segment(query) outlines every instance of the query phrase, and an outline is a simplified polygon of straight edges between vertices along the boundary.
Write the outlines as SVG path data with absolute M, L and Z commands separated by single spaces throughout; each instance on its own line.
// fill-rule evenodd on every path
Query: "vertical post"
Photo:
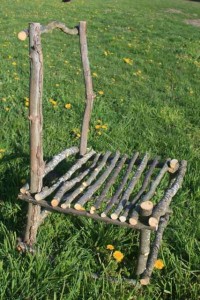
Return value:
M 140 275 L 145 271 L 149 254 L 150 252 L 150 243 L 151 231 L 147 229 L 143 229 L 141 230 L 140 231 L 140 236 L 139 253 L 137 266 L 136 275 Z M 152 213 L 153 207 L 153 203 L 150 201 L 146 201 L 140 204 L 140 212 L 141 216 L 145 218 L 150 216 Z
M 30 129 L 30 191 L 32 194 L 40 192 L 42 188 L 43 181 L 42 181 L 44 169 L 43 153 L 42 142 L 42 126 L 43 122 L 42 109 L 42 100 L 43 78 L 43 60 L 41 44 L 40 31 L 40 23 L 30 23 L 29 28 L 29 32 L 30 76 L 30 107 L 29 111 Z M 24 240 L 26 243 L 31 245 L 35 243 L 37 231 L 40 219 L 40 214 L 41 210 L 40 206 L 29 204 L 27 225 Z
M 85 21 L 81 21 L 79 25 L 79 26 L 80 48 L 84 74 L 85 83 L 86 97 L 86 103 L 83 121 L 82 128 L 81 136 L 80 149 L 80 155 L 84 155 L 86 152 L 87 148 L 87 144 L 89 125 L 93 104 L 94 95 L 91 75 L 89 62 L 88 55 L 88 51 L 86 35 L 86 23 Z

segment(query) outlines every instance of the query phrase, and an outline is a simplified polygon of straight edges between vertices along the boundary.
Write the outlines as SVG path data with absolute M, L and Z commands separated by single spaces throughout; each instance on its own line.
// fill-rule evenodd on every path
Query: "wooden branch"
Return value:
M 72 166 L 63 176 L 59 178 L 57 182 L 52 185 L 52 186 L 48 188 L 44 188 L 41 192 L 35 195 L 35 199 L 38 201 L 42 200 L 43 199 L 49 195 L 59 187 L 63 182 L 68 180 L 76 171 L 82 167 L 82 165 L 86 163 L 89 159 L 91 157 L 96 153 L 94 152 L 96 151 L 92 150 L 83 157 L 77 161 L 77 163 Z
M 117 151 L 113 159 L 110 164 L 104 172 L 95 183 L 91 186 L 90 187 L 86 193 L 80 198 L 74 206 L 74 208 L 78 210 L 82 210 L 85 203 L 92 198 L 93 195 L 100 187 L 105 181 L 114 168 L 120 156 L 120 153 L 121 152 Z
M 170 159 L 167 159 L 167 160 L 161 169 L 155 180 L 151 183 L 149 191 L 141 198 L 140 203 L 147 201 L 151 199 L 155 193 L 157 187 L 168 170 L 169 166 L 168 166 Z M 136 224 L 139 217 L 139 212 L 138 214 L 139 208 L 141 206 L 136 206 L 135 210 L 131 213 L 129 220 L 130 225 L 131 224 Z
M 94 96 L 92 80 L 90 69 L 90 66 L 88 56 L 88 51 L 86 35 L 86 22 L 82 21 L 81 21 L 79 25 L 80 46 L 81 55 L 83 68 L 85 83 L 86 102 L 84 115 L 83 120 L 81 136 L 80 149 L 80 155 L 84 155 L 86 151 L 87 147 L 88 134 L 91 115 L 93 104 Z
M 113 185 L 116 179 L 124 165 L 127 158 L 127 155 L 124 155 L 118 164 L 115 168 L 115 169 L 112 175 L 109 180 L 106 184 L 101 194 L 93 206 L 91 207 L 90 212 L 90 213 L 94 213 L 96 209 L 98 209 L 103 201 L 104 201 L 106 195 L 111 186 Z
M 103 157 L 102 161 L 101 162 L 95 169 L 87 180 L 88 181 L 83 182 L 74 192 L 62 200 L 65 202 L 62 205 L 61 203 L 61 207 L 65 209 L 65 208 L 70 207 L 72 201 L 80 194 L 86 189 L 86 187 L 90 186 L 90 185 L 95 179 L 101 170 L 102 170 L 106 163 L 108 159 L 111 154 L 110 150 L 109 152 L 108 150 Z
M 119 199 L 118 198 L 123 190 L 126 184 L 133 167 L 136 160 L 139 154 L 137 151 L 133 156 L 129 163 L 127 170 L 123 179 L 115 194 L 114 195 L 108 203 L 108 204 L 105 210 L 101 213 L 101 217 L 106 217 L 108 212 L 111 210 L 114 205 L 118 203 Z
M 144 229 L 140 231 L 140 238 L 139 251 L 139 255 L 137 264 L 136 275 L 139 275 L 143 273 L 146 268 L 147 260 L 149 255 L 150 249 L 150 239 L 151 231 L 147 230 L 148 229 Z
M 155 168 L 158 163 L 158 157 L 156 157 L 153 161 L 147 173 L 146 174 L 141 188 L 134 198 L 130 201 L 130 204 L 126 206 L 122 214 L 119 219 L 121 220 L 119 221 L 125 222 L 129 213 L 134 207 L 136 203 L 144 192 L 148 185 L 151 178 L 153 172 Z
M 41 26 L 41 33 L 47 33 L 52 31 L 52 30 L 56 28 L 61 30 L 62 31 L 67 34 L 74 35 L 78 35 L 78 28 L 76 27 L 72 29 L 70 29 L 63 23 L 57 21 L 53 21 L 49 23 L 49 24 L 45 26 Z
M 43 115 L 42 114 L 42 101 L 43 79 L 43 60 L 41 44 L 40 29 L 40 23 L 30 23 L 29 30 L 30 37 L 29 41 L 30 65 L 30 96 L 29 94 L 30 102 L 29 112 L 30 128 L 30 193 L 36 193 L 41 191 L 43 183 L 44 163 L 43 159 L 42 136 Z M 41 208 L 32 204 L 29 204 L 28 212 L 27 223 L 24 239 L 24 242 L 31 246 L 36 242 L 36 237 L 39 224 L 40 214 Z
M 45 165 L 44 176 L 46 175 L 54 169 L 61 161 L 70 156 L 79 152 L 79 151 L 78 147 L 72 147 L 68 149 L 66 149 L 60 153 L 54 156 L 53 157 L 49 162 Z
M 174 173 L 178 170 L 179 166 L 179 163 L 177 159 L 172 159 L 169 163 L 169 165 L 168 172 L 173 174 Z
M 176 179 L 170 188 L 168 189 L 163 197 L 158 203 L 155 207 L 153 211 L 152 215 L 149 220 L 149 224 L 151 224 L 156 227 L 158 224 L 160 216 L 164 215 L 166 212 L 170 204 L 173 197 L 181 187 L 182 185 L 183 179 L 185 175 L 187 166 L 187 163 L 184 159 L 180 164 L 179 172 Z
M 42 127 L 43 123 L 42 108 L 42 100 L 43 78 L 43 60 L 41 44 L 40 33 L 40 23 L 30 23 L 30 60 L 31 64 L 30 85 L 30 109 L 29 113 L 30 127 L 30 166 L 31 170 L 30 179 L 30 192 L 35 193 L 40 192 L 42 188 L 42 181 L 44 170 L 43 152 L 42 145 Z
M 20 191 L 22 194 L 26 194 L 28 192 L 29 188 L 29 183 L 25 183 L 20 189 Z
M 147 266 L 144 272 L 141 277 L 140 283 L 142 284 L 140 285 L 145 285 L 149 284 L 150 279 L 154 266 L 155 262 L 157 258 L 159 249 L 162 241 L 162 238 L 164 230 L 167 225 L 169 218 L 169 214 L 166 214 L 166 215 L 160 218 L 160 223 L 159 221 L 158 229 L 156 233 L 155 239 L 152 245 L 151 249 L 147 262 Z
M 96 154 L 95 158 L 92 164 L 88 169 L 81 173 L 76 177 L 70 181 L 64 182 L 61 187 L 58 191 L 54 197 L 54 198 L 51 202 L 52 207 L 53 206 L 57 206 L 61 200 L 64 194 L 74 186 L 75 186 L 75 184 L 79 182 L 95 167 L 99 159 L 100 155 L 100 153 L 98 154 Z
M 56 21 L 52 21 L 47 25 L 45 26 L 41 25 L 40 28 L 40 32 L 42 33 L 46 33 L 50 32 L 54 29 L 57 28 L 63 31 L 64 33 L 72 35 L 78 35 L 78 28 L 76 27 L 72 29 L 70 29 L 63 24 L 63 23 Z M 22 41 L 26 40 L 27 37 L 29 37 L 29 29 L 25 29 L 18 33 L 18 39 Z
M 36 206 L 40 206 L 39 205 L 43 207 L 47 210 L 61 213 L 68 214 L 76 215 L 81 216 L 85 216 L 93 219 L 99 221 L 103 221 L 103 222 L 121 226 L 131 228 L 140 230 L 141 229 L 148 229 L 152 231 L 155 231 L 155 228 L 148 226 L 140 222 L 135 226 L 133 226 L 125 222 L 126 223 L 121 223 L 121 222 L 117 220 L 113 220 L 109 218 L 105 217 L 106 218 L 101 218 L 99 215 L 95 214 L 91 214 L 85 211 L 79 211 L 75 209 L 71 208 L 64 209 L 58 206 L 57 207 L 53 207 L 46 201 L 45 200 L 37 201 L 30 195 L 26 195 L 20 194 L 18 197 L 18 199 L 31 203 L 36 204 Z
M 119 215 L 126 205 L 129 205 L 129 199 L 132 192 L 135 186 L 140 178 L 142 174 L 142 173 L 146 167 L 148 162 L 149 156 L 150 155 L 146 154 L 145 155 L 142 161 L 134 175 L 131 180 L 119 203 L 117 207 L 113 213 L 112 212 L 111 217 L 112 219 L 116 219 L 120 216 Z M 120 220 L 123 221 L 123 219 Z

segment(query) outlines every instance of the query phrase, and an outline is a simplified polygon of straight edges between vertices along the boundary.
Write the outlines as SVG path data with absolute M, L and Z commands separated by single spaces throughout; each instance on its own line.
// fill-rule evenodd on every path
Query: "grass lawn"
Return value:
M 59 0 L 15 0 L 1 0 L 0 21 L 0 196 L 0 299 L 52 299 L 123 300 L 146 299 L 198 299 L 200 292 L 200 247 L 198 241 L 200 235 L 199 216 L 200 184 L 200 87 L 199 83 L 200 71 L 200 28 L 186 23 L 186 20 L 200 19 L 200 3 L 196 1 L 170 0 L 105 0 L 73 0 L 69 3 L 63 3 Z M 89 55 L 96 96 L 89 137 L 89 144 L 96 149 L 101 151 L 118 149 L 130 155 L 134 149 L 143 153 L 148 150 L 152 155 L 159 154 L 164 158 L 169 157 L 188 160 L 188 168 L 183 187 L 172 203 L 173 213 L 166 231 L 159 256 L 164 261 L 165 267 L 161 270 L 154 270 L 151 285 L 144 288 L 127 285 L 122 281 L 121 276 L 132 276 L 137 250 L 137 233 L 131 230 L 107 225 L 83 218 L 52 214 L 41 227 L 38 234 L 37 255 L 22 255 L 15 250 L 17 237 L 22 236 L 26 218 L 27 204 L 17 201 L 17 195 L 23 181 L 28 178 L 29 170 L 28 102 L 29 70 L 28 40 L 22 42 L 17 39 L 17 33 L 27 27 L 28 22 L 38 22 L 46 24 L 53 20 L 64 22 L 68 27 L 73 28 L 81 20 L 87 20 L 88 32 Z M 68 147 L 79 144 L 78 136 L 84 105 L 84 89 L 80 59 L 78 38 L 55 31 L 42 37 L 43 45 L 45 74 L 43 102 L 44 112 L 44 154 L 46 159 Z M 106 247 L 107 243 L 124 253 L 125 259 L 119 264 L 114 261 L 112 254 Z M 99 132 L 95 127 L 99 119 L 108 127 Z M 90 274 L 99 271 L 102 275 L 99 280 L 91 279 Z M 107 280 L 108 275 L 114 275 L 118 280 L 112 283 Z

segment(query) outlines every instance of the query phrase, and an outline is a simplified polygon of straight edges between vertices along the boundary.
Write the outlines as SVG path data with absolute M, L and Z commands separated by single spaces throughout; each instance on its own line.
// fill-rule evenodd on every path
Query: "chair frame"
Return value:
M 94 95 L 88 55 L 86 35 L 86 22 L 82 20 L 76 28 L 70 29 L 60 22 L 54 21 L 45 26 L 38 23 L 29 23 L 29 29 L 24 30 L 18 34 L 19 40 L 25 40 L 27 36 L 29 37 L 30 61 L 30 106 L 29 110 L 30 130 L 30 183 L 25 184 L 20 190 L 18 198 L 29 203 L 27 223 L 25 234 L 23 240 L 18 245 L 18 250 L 22 251 L 26 250 L 33 251 L 33 246 L 36 242 L 36 238 L 38 229 L 50 212 L 54 211 L 66 214 L 84 216 L 108 223 L 131 228 L 136 229 L 140 231 L 140 240 L 139 251 L 136 275 L 140 275 L 140 283 L 144 285 L 148 284 L 151 276 L 161 243 L 164 230 L 167 225 L 171 211 L 170 212 L 169 206 L 173 197 L 177 192 L 181 186 L 186 170 L 187 162 L 184 160 L 179 162 L 175 159 L 164 162 L 158 162 L 158 159 L 149 162 L 145 157 L 142 161 L 136 156 L 134 162 L 139 166 L 137 172 L 138 179 L 144 167 L 148 164 L 151 165 L 148 177 L 155 167 L 161 168 L 158 178 L 151 186 L 153 192 L 166 172 L 170 172 L 170 182 L 169 186 L 160 202 L 159 201 L 155 207 L 150 200 L 144 197 L 141 203 L 137 205 L 134 214 L 137 218 L 128 223 L 122 218 L 117 221 L 119 214 L 111 218 L 106 216 L 102 217 L 95 213 L 95 206 L 89 213 L 80 205 L 74 208 L 61 206 L 50 204 L 45 200 L 45 196 L 41 197 L 41 195 L 46 193 L 43 183 L 43 178 L 61 161 L 69 155 L 74 155 L 79 153 L 79 165 L 84 161 L 88 160 L 93 154 L 93 152 L 87 152 L 87 142 L 90 119 L 93 105 Z M 65 150 L 59 154 L 54 156 L 52 160 L 45 165 L 43 158 L 43 147 L 42 143 L 43 133 L 42 93 L 43 89 L 43 59 L 41 43 L 41 34 L 48 32 L 56 28 L 62 30 L 65 34 L 79 35 L 80 43 L 80 49 L 85 81 L 86 100 L 81 135 L 80 147 L 74 147 Z M 152 230 L 155 232 L 155 237 L 152 244 L 150 240 Z M 124 157 L 129 166 L 132 164 L 132 160 L 128 160 Z M 111 178 L 107 188 L 115 181 Z M 118 175 L 118 170 L 116 167 L 114 178 Z M 146 189 L 144 184 L 141 194 Z M 115 158 L 110 158 L 111 164 Z M 146 182 L 150 179 L 146 177 Z

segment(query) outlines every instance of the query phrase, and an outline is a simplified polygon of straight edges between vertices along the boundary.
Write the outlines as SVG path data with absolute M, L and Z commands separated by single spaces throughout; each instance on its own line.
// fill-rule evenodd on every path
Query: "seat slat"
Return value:
M 74 206 L 76 210 L 82 210 L 85 203 L 89 200 L 90 200 L 93 195 L 100 187 L 105 181 L 114 168 L 120 156 L 120 152 L 118 151 L 117 151 L 113 159 L 110 164 L 107 168 L 95 183 L 91 186 L 90 187 L 86 193 L 80 198 Z
M 122 210 L 124 209 L 125 205 L 128 205 L 130 196 L 134 188 L 141 176 L 147 165 L 149 157 L 149 154 L 145 154 L 145 155 L 141 163 L 137 169 L 128 186 L 128 187 L 124 193 L 117 207 L 113 213 L 111 214 L 111 218 L 113 219 L 117 219 Z

